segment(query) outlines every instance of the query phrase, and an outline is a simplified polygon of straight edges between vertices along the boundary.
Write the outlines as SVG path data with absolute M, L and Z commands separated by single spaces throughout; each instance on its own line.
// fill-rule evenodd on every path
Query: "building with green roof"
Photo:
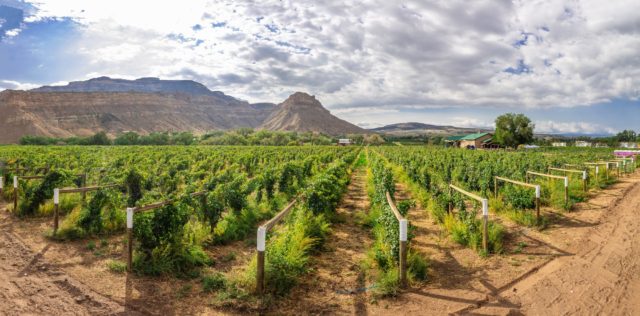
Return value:
M 474 149 L 481 148 L 497 148 L 498 146 L 493 143 L 493 134 L 486 132 L 482 132 L 480 133 L 476 133 L 465 135 L 450 136 L 445 139 L 445 144 L 449 147 L 454 147 Z

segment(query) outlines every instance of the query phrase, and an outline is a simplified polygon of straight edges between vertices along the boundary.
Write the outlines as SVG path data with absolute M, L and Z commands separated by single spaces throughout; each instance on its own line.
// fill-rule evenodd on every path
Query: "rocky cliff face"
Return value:
M 198 133 L 214 130 L 223 130 L 241 127 L 258 127 L 261 123 L 272 111 L 272 107 L 262 105 L 256 106 L 241 101 L 221 102 L 218 98 L 205 95 L 170 94 L 129 92 L 57 92 L 39 93 L 19 91 L 0 91 L 0 127 L 3 131 L 0 135 L 0 143 L 16 142 L 22 135 L 38 135 L 59 137 L 80 136 L 90 135 L 98 131 L 104 131 L 113 135 L 125 131 L 135 131 L 141 133 L 172 131 L 190 131 Z
M 199 83 L 186 80 L 161 80 L 154 78 L 144 78 L 136 80 L 111 79 L 106 76 L 81 82 L 73 82 L 66 86 L 52 87 L 47 86 L 28 91 L 16 91 L 8 90 L 0 92 L 0 143 L 16 143 L 23 135 L 36 135 L 56 137 L 87 136 L 103 130 L 112 136 L 125 131 L 143 133 L 173 131 L 191 131 L 195 133 L 202 133 L 213 130 L 225 130 L 244 127 L 273 130 L 301 131 L 312 131 L 330 134 L 362 133 L 366 131 L 332 115 L 313 97 L 305 93 L 295 93 L 279 105 L 268 103 L 251 104 L 209 89 Z
M 366 133 L 367 131 L 346 121 L 340 119 L 334 116 L 327 110 L 323 106 L 314 96 L 301 92 L 296 92 L 282 103 L 278 105 L 270 116 L 263 123 L 260 128 L 269 130 L 306 131 L 318 132 L 332 135 L 336 135 L 352 133 Z
M 161 80 L 158 78 L 142 78 L 134 80 L 114 79 L 107 77 L 101 77 L 83 81 L 71 82 L 67 85 L 63 86 L 45 86 L 30 90 L 33 92 L 136 92 L 159 93 L 182 93 L 192 95 L 205 95 L 215 97 L 225 102 L 237 101 L 236 99 L 219 91 L 212 91 L 202 84 L 191 80 Z

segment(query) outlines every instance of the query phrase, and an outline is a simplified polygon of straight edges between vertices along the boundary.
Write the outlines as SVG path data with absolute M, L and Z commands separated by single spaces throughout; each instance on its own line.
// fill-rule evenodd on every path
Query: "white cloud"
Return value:
M 26 90 L 35 88 L 39 86 L 40 85 L 29 83 L 24 83 L 15 81 L 7 80 L 0 80 L 0 90 L 5 89 L 22 90 Z
M 615 99 L 638 99 L 640 80 L 640 0 L 603 2 L 592 0 L 558 1 L 406 1 L 401 3 L 378 0 L 364 1 L 211 1 L 197 0 L 184 3 L 145 0 L 133 1 L 40 0 L 32 4 L 39 9 L 26 17 L 25 22 L 68 17 L 81 24 L 83 36 L 73 48 L 91 60 L 84 73 L 132 77 L 155 76 L 198 80 L 212 88 L 251 101 L 279 101 L 297 89 L 317 95 L 334 112 L 353 116 L 353 108 L 381 111 L 403 108 L 470 107 L 496 106 L 513 109 L 587 105 Z M 523 71 L 519 74 L 504 72 L 508 68 Z M 69 80 L 84 78 L 59 78 Z
M 543 121 L 535 121 L 536 127 L 536 133 L 569 133 L 592 134 L 613 134 L 617 132 L 616 129 L 598 124 L 589 123 L 585 122 L 565 122 Z

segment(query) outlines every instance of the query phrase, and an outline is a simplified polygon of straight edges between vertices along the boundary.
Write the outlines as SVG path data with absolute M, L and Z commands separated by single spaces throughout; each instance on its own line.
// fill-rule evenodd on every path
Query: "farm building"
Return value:
M 499 146 L 493 143 L 493 134 L 484 132 L 486 133 L 477 133 L 459 136 L 450 136 L 445 139 L 445 143 L 447 147 L 454 147 L 474 149 L 479 148 L 498 148 Z
M 552 145 L 554 147 L 566 147 L 567 145 L 567 143 L 565 142 L 553 142 Z
M 638 148 L 638 144 L 633 142 L 620 142 L 619 147 L 622 148 L 626 148 L 633 149 Z
M 338 145 L 341 146 L 347 146 L 352 144 L 352 143 L 351 139 L 339 139 L 338 141 Z
M 575 144 L 576 147 L 590 147 L 592 146 L 591 142 L 581 141 L 576 141 Z

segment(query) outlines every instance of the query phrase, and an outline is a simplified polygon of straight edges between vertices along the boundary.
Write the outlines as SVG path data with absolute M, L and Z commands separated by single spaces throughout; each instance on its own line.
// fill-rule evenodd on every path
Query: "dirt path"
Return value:
M 521 313 L 533 315 L 547 313 L 553 315 L 640 315 L 640 222 L 638 218 L 640 210 L 640 182 L 635 174 L 635 178 L 622 180 L 633 184 L 626 189 L 612 190 L 600 197 L 589 202 L 594 206 L 601 205 L 608 200 L 614 199 L 612 204 L 605 209 L 599 221 L 599 225 L 590 228 L 577 243 L 570 245 L 568 250 L 576 255 L 562 257 L 545 266 L 537 273 L 531 277 L 515 284 L 504 292 L 508 294 L 503 299 L 518 305 Z M 505 309 L 497 306 L 473 310 L 479 313 L 502 314 L 506 313 Z
M 273 307 L 273 311 L 279 314 L 327 314 L 362 315 L 367 314 L 367 307 L 368 303 L 364 273 L 360 270 L 360 263 L 365 257 L 371 241 L 370 231 L 357 223 L 358 214 L 368 210 L 369 204 L 366 189 L 366 171 L 362 168 L 358 168 L 352 175 L 351 181 L 343 198 L 336 211 L 338 215 L 338 221 L 332 225 L 332 231 L 326 243 L 326 249 L 314 256 L 313 269 L 292 292 L 285 301 Z
M 2 227 L 0 234 L 0 303 L 1 309 L 0 314 L 7 315 L 41 314 L 54 315 L 112 315 L 124 312 L 124 307 L 111 300 L 96 293 L 86 286 L 70 277 L 63 271 L 49 265 L 42 260 L 42 254 L 46 249 L 38 253 L 34 253 L 17 237 Z M 1 204 L 0 209 L 4 211 L 5 206 Z
M 639 275 L 640 224 L 635 224 L 631 219 L 640 208 L 640 174 L 636 174 L 605 190 L 597 192 L 588 202 L 577 205 L 577 212 L 557 213 L 550 227 L 543 231 L 522 227 L 498 217 L 490 218 L 507 226 L 510 233 L 505 237 L 505 253 L 483 259 L 474 251 L 457 245 L 443 232 L 443 228 L 432 222 L 419 205 L 409 212 L 408 218 L 416 228 L 416 236 L 412 242 L 411 248 L 429 256 L 429 280 L 406 290 L 399 297 L 381 300 L 378 304 L 369 306 L 369 313 L 373 315 L 392 315 L 421 314 L 428 305 L 430 315 L 461 314 L 504 315 L 509 313 L 539 315 L 551 310 L 556 314 L 592 314 L 598 311 L 602 314 L 638 314 L 637 301 L 640 288 Z M 400 183 L 396 188 L 396 198 L 400 200 L 411 197 L 406 187 Z M 583 300 L 574 305 L 571 300 Z M 612 270 L 617 277 L 611 278 Z M 621 217 L 618 212 L 627 212 Z M 563 287 L 565 282 L 571 285 Z

